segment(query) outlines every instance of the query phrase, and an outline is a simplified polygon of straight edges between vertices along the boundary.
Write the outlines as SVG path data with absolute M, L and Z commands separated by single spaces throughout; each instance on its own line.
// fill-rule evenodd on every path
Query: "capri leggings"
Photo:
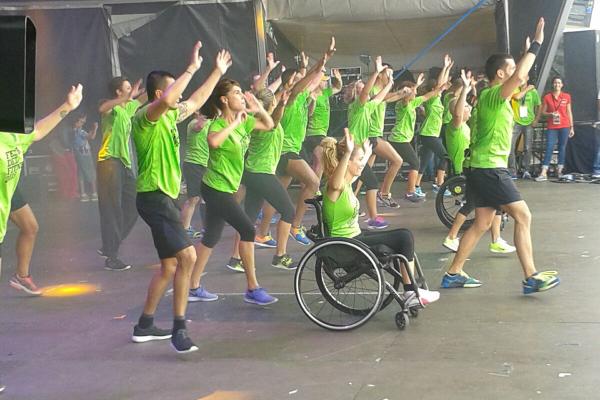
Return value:
M 292 223 L 295 213 L 294 207 L 288 193 L 274 174 L 256 173 L 245 171 L 243 176 L 242 183 L 246 186 L 245 211 L 251 221 L 255 221 L 264 199 L 281 214 L 281 220 L 287 223 Z
M 371 247 L 378 245 L 384 245 L 392 249 L 396 254 L 401 254 L 406 257 L 408 261 L 412 261 L 414 258 L 414 239 L 411 231 L 407 229 L 396 229 L 383 232 L 364 232 L 354 238 Z
M 408 169 L 417 171 L 419 167 L 419 162 L 418 157 L 413 147 L 410 142 L 399 143 L 397 142 L 390 142 L 390 143 L 397 153 L 398 153 L 405 163 L 407 163 L 411 166 Z
M 232 193 L 221 192 L 210 187 L 203 182 L 201 188 L 201 194 L 206 204 L 206 210 L 205 233 L 201 243 L 207 247 L 212 248 L 217 244 L 221 237 L 225 222 L 231 225 L 240 235 L 241 241 L 250 242 L 254 241 L 255 235 L 255 229 L 253 223 L 235 199 Z
M 437 166 L 437 170 L 445 170 L 447 162 L 448 155 L 442 141 L 439 137 L 427 136 L 421 136 L 420 139 L 421 146 L 420 153 L 420 161 L 419 173 L 422 174 L 431 158 L 432 154 L 438 157 L 439 161 Z

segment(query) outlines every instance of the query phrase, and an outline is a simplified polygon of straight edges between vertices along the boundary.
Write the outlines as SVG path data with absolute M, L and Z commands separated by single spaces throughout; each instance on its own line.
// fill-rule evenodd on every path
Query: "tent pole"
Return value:
M 253 1 L 255 20 L 256 39 L 257 45 L 257 52 L 259 72 L 260 73 L 264 72 L 266 68 L 266 38 L 265 19 L 263 6 L 263 2 L 260 0 L 255 0 Z

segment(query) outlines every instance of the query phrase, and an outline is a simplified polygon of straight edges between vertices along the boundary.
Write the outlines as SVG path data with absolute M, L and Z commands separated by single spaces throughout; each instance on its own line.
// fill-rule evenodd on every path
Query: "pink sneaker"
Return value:
M 25 291 L 27 293 L 33 295 L 38 296 L 42 294 L 42 290 L 37 287 L 33 281 L 30 275 L 26 277 L 20 277 L 15 274 L 9 281 L 10 286 L 16 289 Z

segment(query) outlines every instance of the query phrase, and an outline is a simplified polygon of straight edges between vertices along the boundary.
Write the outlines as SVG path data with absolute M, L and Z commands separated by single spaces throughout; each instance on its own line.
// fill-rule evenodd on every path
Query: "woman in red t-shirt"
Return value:
M 565 152 L 568 138 L 573 137 L 574 133 L 573 124 L 573 119 L 571 105 L 571 98 L 569 94 L 562 92 L 563 82 L 561 77 L 555 76 L 552 81 L 553 91 L 544 96 L 540 113 L 541 116 L 547 118 L 547 140 L 546 149 L 541 172 L 536 181 L 547 181 L 547 172 L 555 145 L 558 140 L 558 152 L 559 150 L 557 171 L 559 176 L 562 175 L 565 159 Z

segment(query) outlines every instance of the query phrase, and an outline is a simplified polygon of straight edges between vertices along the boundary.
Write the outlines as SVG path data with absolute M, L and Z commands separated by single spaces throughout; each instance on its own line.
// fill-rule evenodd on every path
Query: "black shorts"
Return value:
M 187 185 L 187 194 L 188 198 L 194 197 L 198 197 L 201 195 L 200 190 L 202 180 L 204 175 L 206 171 L 206 167 L 198 164 L 188 162 L 184 162 L 183 165 L 182 172 Z
M 302 156 L 309 164 L 312 163 L 314 150 L 318 146 L 319 146 L 321 142 L 326 136 L 322 135 L 318 135 L 314 136 L 306 136 L 302 145 Z
M 372 169 L 369 165 L 365 165 L 359 179 L 363 184 L 367 192 L 368 191 L 373 190 L 377 190 L 379 187 L 378 181 Z M 359 181 L 357 180 L 355 183 Z
M 192 245 L 192 244 L 180 220 L 180 211 L 176 204 L 175 200 L 160 191 L 155 191 L 151 192 L 137 193 L 136 204 L 138 212 L 142 219 L 148 224 L 151 229 L 154 244 L 160 259 L 173 258 L 180 251 Z
M 11 212 L 16 211 L 22 208 L 28 204 L 28 203 L 25 199 L 20 188 L 20 181 L 11 199 L 11 206 L 10 210 Z
M 276 168 L 276 175 L 279 176 L 289 176 L 287 172 L 287 167 L 289 159 L 290 160 L 298 160 L 302 159 L 299 154 L 290 152 L 281 154 L 280 159 Z
M 477 168 L 471 168 L 466 175 L 467 179 L 467 191 L 468 201 L 472 203 L 476 208 L 487 207 L 498 209 L 503 205 L 523 200 L 513 181 L 509 170 L 505 168 L 491 168 L 487 169 Z

